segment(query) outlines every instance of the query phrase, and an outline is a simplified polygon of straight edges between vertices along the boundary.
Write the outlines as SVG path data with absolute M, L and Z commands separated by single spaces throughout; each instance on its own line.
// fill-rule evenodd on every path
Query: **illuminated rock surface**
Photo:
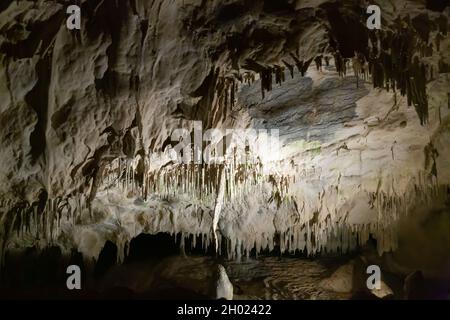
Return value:
M 375 1 L 384 10 L 380 46 L 393 65 L 382 64 L 387 88 L 374 88 L 379 80 L 374 76 L 357 82 L 351 67 L 343 78 L 338 75 L 335 58 L 321 71 L 306 63 L 334 45 L 350 61 L 355 50 L 369 56 L 377 33 L 366 30 L 364 1 L 355 6 L 353 1 L 211 1 L 82 1 L 82 31 L 70 31 L 65 28 L 66 11 L 61 1 L 35 1 L 5 1 L 0 6 L 0 262 L 7 252 L 21 252 L 30 246 L 42 249 L 52 244 L 66 254 L 77 249 L 88 261 L 97 260 L 108 239 L 117 246 L 117 262 L 125 261 L 132 240 L 141 234 L 167 233 L 180 236 L 180 247 L 200 245 L 205 251 L 214 247 L 220 255 L 237 261 L 278 248 L 281 253 L 324 254 L 348 254 L 366 243 L 370 237 L 376 240 L 377 254 L 389 270 L 405 276 L 419 268 L 425 275 L 447 277 L 449 258 L 450 113 L 448 98 L 450 75 L 449 8 L 437 12 L 426 8 L 426 1 Z M 163 161 L 170 151 L 170 135 L 175 128 L 192 128 L 192 120 L 201 121 L 206 128 L 236 128 L 279 129 L 281 146 L 274 155 L 261 150 L 262 165 L 242 167 L 184 166 Z M 396 43 L 408 47 L 400 54 L 406 60 L 413 89 L 402 95 L 402 86 L 408 83 L 399 71 Z M 426 83 L 420 83 L 420 71 L 413 62 L 414 55 L 427 66 Z M 422 99 L 421 85 L 426 85 L 427 100 Z M 303 77 L 298 63 L 306 64 Z M 281 160 L 269 161 L 275 155 Z

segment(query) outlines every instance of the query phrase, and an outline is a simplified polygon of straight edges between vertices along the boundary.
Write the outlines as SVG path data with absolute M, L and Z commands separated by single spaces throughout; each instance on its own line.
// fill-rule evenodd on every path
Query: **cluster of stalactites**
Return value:
M 31 204 L 25 203 L 11 207 L 6 203 L 0 203 L 2 209 L 7 211 L 2 213 L 0 221 L 0 265 L 3 262 L 9 240 L 13 238 L 21 239 L 25 246 L 35 246 L 39 248 L 43 248 L 53 244 L 58 245 L 57 239 L 63 231 L 61 227 L 63 223 L 68 223 L 72 225 L 76 225 L 84 215 L 90 216 L 91 211 L 87 197 L 81 194 L 62 198 L 49 199 L 42 204 L 37 202 Z
M 308 68 L 313 60 L 314 59 L 310 59 L 305 61 L 301 60 L 294 54 L 290 54 L 290 56 L 294 61 L 292 64 L 285 59 L 281 59 L 282 65 L 265 66 L 257 62 L 250 59 L 246 60 L 246 64 L 244 65 L 244 69 L 251 70 L 259 74 L 261 86 L 261 93 L 263 100 L 265 97 L 265 93 L 271 91 L 273 87 L 273 83 L 274 77 L 276 85 L 281 85 L 285 80 L 285 71 L 287 67 L 292 78 L 294 78 L 294 65 L 296 66 L 301 75 L 301 76 L 305 76 Z M 251 84 L 256 79 L 253 75 L 244 77 L 246 83 Z M 245 75 L 250 75 L 252 72 L 246 72 Z
M 372 44 L 369 56 L 369 63 L 374 87 L 388 90 L 399 90 L 402 96 L 407 95 L 408 106 L 413 104 L 422 124 L 426 123 L 428 119 L 428 102 L 426 90 L 426 82 L 433 77 L 434 70 L 432 66 L 428 66 L 420 60 L 419 56 L 414 55 L 415 49 L 421 46 L 421 41 L 413 32 L 410 28 L 402 28 L 399 32 L 393 33 L 387 32 L 382 34 L 380 38 L 374 36 L 370 37 Z
M 300 60 L 298 57 L 291 53 L 290 55 L 295 62 L 295 66 L 296 65 L 298 70 L 301 74 L 302 78 L 306 73 L 310 65 L 313 60 L 313 58 L 306 60 Z
M 218 103 L 225 108 L 232 109 L 234 106 L 236 98 L 236 94 L 238 89 L 238 81 L 236 81 L 234 77 L 229 76 L 227 77 L 219 77 L 216 86 L 216 90 L 218 98 Z
M 212 233 L 207 233 L 195 234 L 184 232 L 180 232 L 180 240 L 179 244 L 181 252 L 185 253 L 186 249 L 192 250 L 198 248 L 199 243 L 202 250 L 206 253 L 212 244 L 213 240 Z M 178 234 L 174 234 L 175 240 L 177 240 Z M 220 244 L 221 238 L 219 234 L 219 242 Z M 220 254 L 220 252 L 217 253 Z
M 369 41 L 367 52 L 356 52 L 353 58 L 343 56 L 338 48 L 330 48 L 334 59 L 336 70 L 341 77 L 346 76 L 351 61 L 358 85 L 359 76 L 366 79 L 370 76 L 374 87 L 396 92 L 399 91 L 402 96 L 407 96 L 408 106 L 414 106 L 422 125 L 426 124 L 428 120 L 428 100 L 426 87 L 427 82 L 436 78 L 437 73 L 447 72 L 448 66 L 438 57 L 431 59 L 435 52 L 441 52 L 441 44 L 447 33 L 447 19 L 442 17 L 440 19 L 433 36 L 429 30 L 425 35 L 423 30 L 418 31 L 411 19 L 407 18 L 398 18 L 392 29 L 378 30 L 369 32 L 368 37 Z
M 399 221 L 406 218 L 417 208 L 431 208 L 438 203 L 449 203 L 448 185 L 440 185 L 430 180 L 429 174 L 423 174 L 416 177 L 405 192 L 386 191 L 366 192 L 368 206 L 379 213 L 374 222 L 351 224 L 348 220 L 348 213 L 338 209 L 334 212 L 330 206 L 340 194 L 339 188 L 331 186 L 320 194 L 315 208 L 309 207 L 293 192 L 274 210 L 265 214 L 272 214 L 275 228 L 270 232 L 258 232 L 257 224 L 249 229 L 244 225 L 235 225 L 231 228 L 239 231 L 228 236 L 217 234 L 218 254 L 225 254 L 232 259 L 239 259 L 244 256 L 249 256 L 253 249 L 258 254 L 264 251 L 272 251 L 277 245 L 282 253 L 304 252 L 309 255 L 321 253 L 345 253 L 365 244 L 370 236 L 376 239 L 379 254 L 397 249 L 397 226 Z M 42 248 L 49 245 L 58 245 L 58 237 L 63 231 L 61 227 L 62 223 L 74 225 L 90 222 L 91 210 L 87 198 L 83 196 L 73 196 L 66 198 L 48 199 L 43 207 L 37 204 L 14 207 L 1 215 L 0 226 L 1 235 L 0 240 L 1 262 L 10 238 L 23 239 L 17 242 L 30 244 Z M 199 188 L 202 176 L 212 180 L 211 193 L 215 192 L 219 175 L 226 176 L 219 171 L 225 168 L 211 167 L 208 173 L 192 166 L 191 173 L 187 167 L 171 173 L 167 171 L 160 175 L 160 181 L 166 181 L 165 192 L 174 193 L 169 187 L 174 184 L 188 192 L 189 188 L 194 189 Z M 187 238 L 191 238 L 190 246 L 196 247 L 196 241 L 201 241 L 203 249 L 207 250 L 213 240 L 213 232 L 199 233 L 192 236 L 190 230 L 179 230 L 174 227 L 174 234 L 182 233 L 180 245 L 184 250 Z M 248 172 L 243 171 L 236 176 L 228 175 L 227 192 L 230 197 L 238 184 L 233 185 L 233 179 L 252 175 Z M 121 255 L 119 262 L 123 260 L 129 238 L 118 235 L 116 239 Z M 271 182 L 275 189 L 289 191 L 285 179 L 272 177 Z M 255 198 L 255 188 L 241 196 L 248 198 Z M 257 172 L 253 172 L 253 184 L 250 189 L 258 186 Z M 183 176 L 185 180 L 169 181 L 175 176 Z M 220 252 L 224 240 L 226 244 L 227 252 Z M 2 208 L 7 208 L 10 203 L 2 203 Z M 225 206 L 224 219 L 229 214 Z M 254 222 L 265 221 L 258 217 Z M 229 201 L 240 201 L 238 197 Z M 286 223 L 275 223 L 284 219 Z M 156 180 L 151 183 L 156 186 Z M 239 223 L 232 218 L 233 223 Z M 180 211 L 181 216 L 186 212 Z
M 210 109 L 209 113 L 211 116 L 211 120 L 206 121 L 208 128 L 210 125 L 222 123 L 227 119 L 227 117 L 233 109 L 237 100 L 237 94 L 239 89 L 239 85 L 243 83 L 250 85 L 255 81 L 255 74 L 251 72 L 239 73 L 241 72 L 234 71 L 230 73 L 224 73 L 222 69 L 217 69 L 213 85 L 213 96 L 210 102 Z
M 371 235 L 377 238 L 378 242 L 378 250 L 380 254 L 397 249 L 396 226 L 390 226 L 383 227 L 379 224 L 350 225 L 340 221 L 332 222 L 328 220 L 322 224 L 313 224 L 295 225 L 283 231 L 277 231 L 273 234 L 263 233 L 254 233 L 250 238 L 225 238 L 221 237 L 221 242 L 226 241 L 226 246 L 227 250 L 226 254 L 227 258 L 240 260 L 243 257 L 249 257 L 253 251 L 257 255 L 266 252 L 272 252 L 277 247 L 279 250 L 280 254 L 294 254 L 299 253 L 314 256 L 318 254 L 345 254 L 353 251 L 357 248 L 364 245 L 369 239 Z M 223 251 L 218 254 L 225 254 Z
M 181 195 L 186 195 L 193 203 L 212 206 L 216 200 L 221 180 L 225 179 L 224 201 L 231 201 L 241 198 L 250 192 L 256 192 L 266 183 L 272 187 L 273 191 L 270 201 L 274 201 L 278 206 L 289 194 L 289 184 L 295 181 L 294 177 L 265 172 L 262 162 L 254 163 L 239 164 L 232 162 L 225 164 L 193 164 L 195 163 L 170 165 L 154 170 L 148 169 L 141 173 L 135 160 L 118 158 L 104 170 L 103 188 L 119 188 L 126 194 L 132 194 L 147 199 L 149 194 L 155 194 L 164 199 Z
M 421 35 L 406 21 L 399 21 L 395 31 L 388 31 L 370 34 L 370 50 L 368 58 L 374 87 L 383 88 L 387 90 L 399 90 L 402 96 L 407 96 L 408 105 L 414 106 L 422 124 L 428 123 L 428 99 L 426 89 L 427 82 L 434 79 L 437 73 L 442 72 L 440 60 L 438 66 L 424 62 L 424 58 L 429 58 L 436 52 L 441 51 L 441 42 L 447 32 L 447 22 L 440 25 L 433 39 L 428 35 Z
M 428 183 L 424 177 L 419 177 L 417 182 L 409 188 L 408 192 L 404 194 L 389 193 L 382 191 L 366 193 L 370 205 L 378 214 L 375 221 L 358 224 L 351 224 L 348 220 L 348 212 L 325 213 L 321 211 L 328 210 L 328 205 L 321 206 L 314 212 L 312 220 L 306 221 L 291 212 L 295 210 L 300 215 L 309 216 L 303 210 L 304 206 L 295 204 L 295 201 L 289 201 L 277 213 L 279 220 L 281 215 L 285 215 L 290 221 L 286 229 L 275 229 L 273 233 L 249 233 L 239 238 L 227 238 L 228 257 L 235 259 L 244 256 L 248 256 L 253 249 L 258 254 L 264 251 L 272 251 L 277 245 L 282 253 L 297 253 L 301 252 L 310 255 L 336 253 L 347 253 L 365 244 L 371 237 L 377 240 L 377 249 L 379 254 L 396 250 L 398 246 L 398 223 L 404 219 L 410 218 L 410 213 L 421 207 L 430 208 L 437 203 L 445 203 L 449 201 L 448 186 Z M 320 216 L 327 216 L 322 220 L 316 218 Z
M 265 97 L 265 93 L 271 91 L 273 87 L 273 80 L 277 85 L 281 85 L 286 79 L 285 72 L 286 68 L 289 72 L 292 79 L 294 78 L 294 69 L 297 68 L 302 77 L 304 76 L 313 60 L 315 61 L 318 69 L 322 70 L 322 63 L 323 55 L 319 55 L 313 58 L 306 60 L 302 60 L 294 54 L 290 52 L 290 56 L 294 62 L 289 62 L 285 59 L 281 60 L 282 65 L 277 64 L 270 66 L 263 65 L 251 59 L 247 59 L 243 68 L 251 71 L 247 71 L 240 75 L 235 78 L 240 82 L 250 85 L 255 81 L 255 72 L 259 75 L 261 87 L 261 93 L 263 100 Z M 223 80 L 219 80 L 217 86 L 217 92 L 222 92 L 224 89 Z M 224 77 L 224 79 L 228 79 L 235 84 L 236 82 L 234 78 Z M 327 65 L 329 65 L 329 57 L 325 56 Z M 233 86 L 237 91 L 237 85 Z M 236 96 L 234 92 L 232 96 L 233 98 Z M 223 94 L 219 94 L 219 96 L 224 96 Z
M 265 69 L 260 71 L 262 95 L 263 99 L 265 96 L 264 91 L 272 91 L 272 74 L 275 75 L 275 83 L 281 85 L 285 80 L 285 67 L 276 65 L 274 67 Z M 319 55 L 313 58 L 306 60 L 301 60 L 295 55 L 291 53 L 290 56 L 294 61 L 294 63 L 303 78 L 305 76 L 308 69 L 313 60 L 315 61 L 318 70 L 322 70 L 322 55 Z M 283 64 L 289 71 L 292 79 L 294 77 L 294 65 L 288 62 L 284 59 L 282 59 Z

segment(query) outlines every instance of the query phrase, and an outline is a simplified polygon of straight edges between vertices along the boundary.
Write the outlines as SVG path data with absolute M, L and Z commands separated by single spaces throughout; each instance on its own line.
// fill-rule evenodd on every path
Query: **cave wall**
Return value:
M 339 176 L 349 176 L 342 187 L 348 198 L 361 183 L 371 185 L 363 191 L 392 193 L 393 173 L 399 173 L 404 179 L 402 193 L 414 187 L 407 177 L 439 178 L 439 188 L 449 183 L 447 140 L 449 112 L 444 109 L 448 85 L 449 43 L 447 33 L 449 11 L 434 7 L 428 10 L 426 1 L 375 1 L 382 9 L 383 24 L 387 33 L 399 32 L 397 16 L 410 17 L 409 27 L 416 43 L 432 45 L 432 55 L 419 53 L 424 48 L 411 46 L 408 59 L 414 54 L 435 68 L 434 76 L 428 80 L 427 118 L 423 108 L 407 108 L 408 101 L 401 100 L 399 111 L 386 109 L 393 97 L 367 87 L 358 89 L 361 95 L 353 99 L 351 109 L 339 111 L 347 105 L 334 104 L 314 109 L 314 103 L 321 103 L 320 92 L 307 97 L 300 94 L 269 103 L 276 94 L 292 91 L 308 78 L 300 78 L 314 57 L 333 46 L 349 59 L 355 50 L 365 53 L 368 47 L 367 41 L 378 33 L 366 30 L 365 1 L 162 1 L 80 1 L 82 12 L 82 30 L 72 32 L 66 28 L 65 2 L 43 1 L 5 1 L 1 8 L 0 41 L 0 122 L 2 126 L 0 141 L 0 198 L 2 202 L 2 246 L 15 229 L 36 229 L 43 234 L 57 234 L 65 229 L 52 221 L 65 214 L 73 221 L 74 239 L 60 239 L 61 243 L 74 241 L 83 250 L 95 256 L 107 239 L 115 240 L 121 253 L 134 231 L 124 236 L 108 228 L 98 241 L 96 232 L 85 226 L 119 212 L 99 191 L 102 186 L 104 173 L 114 160 L 121 159 L 123 170 L 138 155 L 147 157 L 161 150 L 174 128 L 191 125 L 189 120 L 202 120 L 205 127 L 250 126 L 261 119 L 276 120 L 277 109 L 287 103 L 291 109 L 302 108 L 296 123 L 271 123 L 292 128 L 307 126 L 309 134 L 294 135 L 295 139 L 319 141 L 324 152 L 309 161 L 317 167 L 325 167 L 323 176 L 314 173 L 312 179 L 323 179 L 317 187 L 292 187 L 309 202 L 309 213 L 302 216 L 302 226 L 322 222 L 326 225 L 326 210 L 319 214 L 321 186 L 332 187 Z M 175 229 L 170 213 L 173 209 L 157 202 L 158 214 L 168 212 L 153 227 L 137 229 L 144 232 L 194 230 L 199 234 L 208 234 L 209 242 L 214 207 L 193 207 Z M 124 216 L 124 229 L 136 228 L 135 214 L 143 211 L 139 204 L 127 199 L 112 199 L 121 205 L 128 204 L 133 216 Z M 251 86 L 252 94 L 246 97 L 246 88 L 241 89 L 234 104 L 235 87 L 241 88 L 243 72 L 255 73 L 257 80 Z M 255 208 L 273 195 L 269 183 L 256 200 L 245 205 Z M 292 76 L 287 69 L 295 67 L 295 82 L 284 81 L 278 90 L 274 82 L 282 66 L 285 80 Z M 280 207 L 274 202 L 267 204 L 268 222 Z M 359 167 L 361 152 L 365 147 L 364 163 L 373 162 L 366 170 Z M 290 220 L 286 218 L 273 232 L 287 231 Z M 441 50 L 435 49 L 434 36 L 442 33 Z M 329 171 L 332 161 L 340 161 L 342 168 Z M 313 79 L 324 91 L 333 89 L 317 79 Z M 366 201 L 366 192 L 360 199 L 348 200 L 353 204 Z M 181 208 L 188 205 L 189 197 L 175 204 Z M 223 217 L 219 228 L 225 231 L 228 217 Z M 294 203 L 284 207 L 290 218 Z M 311 105 L 295 103 L 296 99 L 304 99 Z M 306 161 L 296 156 L 300 168 Z M 245 234 L 261 227 L 252 225 Z M 367 136 L 372 127 L 377 127 L 374 134 Z M 232 228 L 222 234 L 228 238 Z M 244 112 L 235 112 L 236 107 L 243 108 Z M 405 120 L 407 129 L 399 129 Z M 352 137 L 366 138 L 364 143 Z M 428 190 L 428 182 L 419 185 Z M 240 203 L 231 211 L 243 208 Z M 255 244 L 251 238 L 246 247 Z M 364 180 L 353 179 L 354 174 Z

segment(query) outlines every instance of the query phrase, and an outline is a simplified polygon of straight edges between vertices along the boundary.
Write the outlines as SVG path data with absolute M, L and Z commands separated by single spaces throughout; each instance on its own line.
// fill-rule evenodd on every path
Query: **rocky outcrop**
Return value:
M 351 293 L 353 288 L 352 282 L 353 272 L 353 264 L 349 263 L 338 268 L 331 276 L 332 277 L 322 280 L 320 286 L 324 289 L 330 291 L 341 293 Z

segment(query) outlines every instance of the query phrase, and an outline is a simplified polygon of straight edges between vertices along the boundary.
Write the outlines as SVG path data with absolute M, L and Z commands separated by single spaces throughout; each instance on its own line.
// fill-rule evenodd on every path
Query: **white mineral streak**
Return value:
M 226 180 L 225 172 L 223 170 L 220 179 L 220 185 L 219 190 L 217 196 L 216 203 L 214 208 L 213 227 L 213 233 L 214 235 L 216 252 L 220 251 L 219 250 L 219 245 L 217 233 L 218 231 L 218 225 L 222 208 L 224 201 L 225 192 Z

